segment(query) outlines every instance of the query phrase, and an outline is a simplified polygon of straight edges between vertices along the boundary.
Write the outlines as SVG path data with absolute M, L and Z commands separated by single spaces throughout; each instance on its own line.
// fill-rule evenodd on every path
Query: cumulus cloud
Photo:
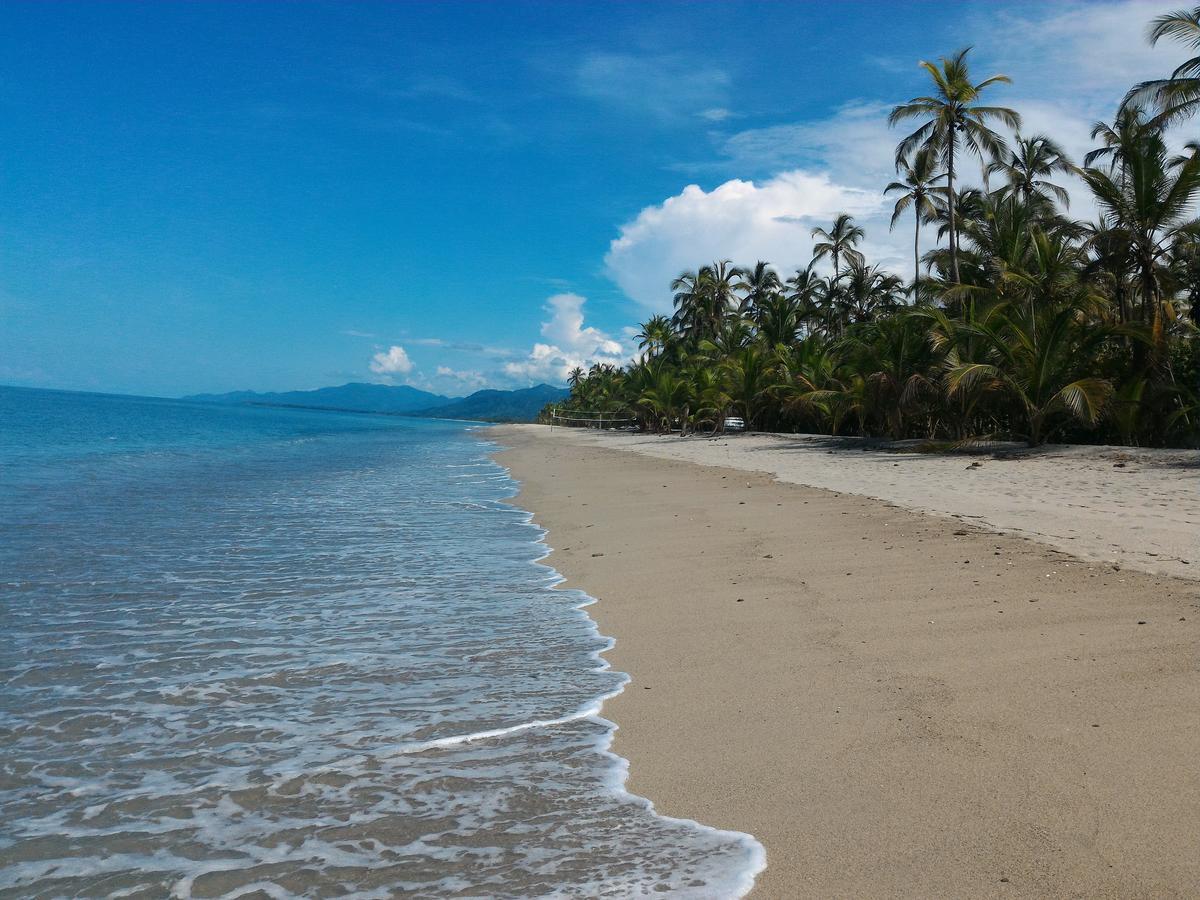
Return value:
M 595 363 L 625 364 L 632 356 L 630 349 L 597 328 L 585 325 L 583 310 L 586 298 L 574 293 L 561 293 L 548 298 L 545 308 L 550 317 L 541 325 L 541 335 L 548 341 L 535 343 L 528 356 L 504 364 L 503 373 L 511 380 L 528 384 L 540 382 L 563 383 L 574 367 L 586 368 Z
M 783 271 L 807 262 L 811 255 L 811 228 L 827 225 L 840 211 L 863 219 L 881 215 L 885 202 L 880 191 L 857 188 L 835 183 L 828 175 L 797 170 L 784 172 L 762 183 L 732 179 L 707 192 L 693 183 L 662 203 L 643 209 L 634 220 L 623 225 L 605 257 L 606 271 L 629 297 L 648 310 L 663 311 L 670 306 L 669 282 L 681 272 L 717 259 L 729 258 L 747 264 L 763 258 Z
M 489 379 L 481 372 L 474 370 L 456 370 L 448 366 L 440 365 L 436 369 L 437 378 L 447 380 L 465 389 L 476 390 L 486 387 Z
M 719 149 L 735 170 L 753 172 L 775 172 L 800 168 L 821 170 L 837 182 L 853 186 L 878 186 L 881 178 L 888 181 L 894 170 L 894 151 L 899 136 L 886 123 L 891 104 L 859 101 L 843 105 L 829 116 L 807 122 L 782 124 L 738 132 L 722 139 Z
M 375 353 L 369 367 L 373 373 L 386 376 L 407 375 L 411 373 L 414 367 L 404 348 L 398 345 L 392 345 L 387 352 Z

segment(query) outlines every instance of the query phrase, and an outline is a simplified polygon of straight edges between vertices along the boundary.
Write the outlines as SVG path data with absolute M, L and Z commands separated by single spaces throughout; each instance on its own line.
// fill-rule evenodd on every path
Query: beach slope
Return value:
M 608 659 L 634 679 L 604 710 L 619 726 L 613 750 L 631 761 L 629 789 L 653 800 L 661 812 L 756 835 L 769 855 L 753 897 L 1067 897 L 1194 897 L 1200 881 L 1200 677 L 1200 584 L 1077 559 L 1050 547 L 858 496 L 779 482 L 765 474 L 622 452 L 573 431 L 505 427 L 492 433 L 509 448 L 498 456 L 523 486 L 516 503 L 532 511 L 554 552 L 547 562 L 600 601 L 588 610 L 617 644 Z

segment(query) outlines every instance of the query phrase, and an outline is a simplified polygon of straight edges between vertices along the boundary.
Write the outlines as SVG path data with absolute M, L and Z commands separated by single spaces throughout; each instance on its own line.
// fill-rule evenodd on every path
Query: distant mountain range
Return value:
M 465 398 L 423 410 L 418 415 L 439 418 L 454 418 L 504 422 L 532 422 L 545 405 L 566 398 L 570 392 L 566 389 L 541 384 L 531 388 L 516 390 L 481 390 Z
M 271 392 L 238 391 L 222 394 L 199 394 L 182 398 L 191 401 L 230 404 L 242 404 L 375 413 L 502 422 L 532 422 L 546 404 L 567 397 L 570 391 L 544 384 L 521 390 L 482 390 L 463 398 L 451 398 L 410 387 L 362 383 L 349 383 L 344 385 L 307 391 Z

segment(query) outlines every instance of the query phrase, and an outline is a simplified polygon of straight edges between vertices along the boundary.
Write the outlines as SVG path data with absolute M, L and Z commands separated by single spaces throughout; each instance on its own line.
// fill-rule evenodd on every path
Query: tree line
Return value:
M 896 146 L 896 178 L 883 191 L 894 202 L 891 226 L 912 228 L 914 276 L 910 282 L 869 262 L 859 248 L 865 235 L 849 214 L 813 231 L 813 260 L 793 273 L 781 273 L 765 262 L 743 267 L 724 259 L 681 274 L 672 284 L 674 315 L 655 315 L 639 327 L 639 356 L 628 366 L 599 365 L 573 371 L 561 415 L 627 416 L 651 431 L 720 431 L 727 416 L 740 415 L 751 429 L 962 441 L 981 437 L 1195 447 L 1200 441 L 1200 222 L 1194 205 L 1200 190 L 1200 141 L 1173 153 L 1167 137 L 1200 108 L 1200 55 L 1161 79 L 1133 86 L 1112 121 L 1094 125 L 1095 148 L 1077 163 L 1047 134 L 1023 135 L 1018 111 L 986 102 L 1009 78 L 999 74 L 975 82 L 969 68 L 969 48 L 923 66 L 931 91 L 893 108 L 889 123 L 914 128 Z M 1151 43 L 1173 38 L 1200 50 L 1200 7 L 1157 17 L 1148 28 Z M 1089 223 L 1069 217 L 1068 179 L 1079 179 L 1095 199 L 1098 217 Z M 979 164 L 983 187 L 963 186 L 961 171 Z

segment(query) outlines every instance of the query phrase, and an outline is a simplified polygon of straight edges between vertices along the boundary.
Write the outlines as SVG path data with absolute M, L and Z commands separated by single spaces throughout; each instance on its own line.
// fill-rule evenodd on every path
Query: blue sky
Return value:
M 1179 4 L 1129 0 L 1117 3 L 1003 4 L 872 3 L 295 5 L 4 5 L 0 16 L 0 383 L 168 395 L 202 391 L 308 388 L 351 380 L 406 382 L 450 394 L 557 380 L 573 362 L 627 358 L 630 327 L 670 305 L 669 278 L 718 256 L 792 267 L 810 256 L 809 230 L 845 208 L 867 224 L 869 256 L 905 273 L 910 267 L 908 229 L 889 234 L 883 188 L 897 135 L 882 122 L 890 105 L 925 91 L 917 62 L 972 43 L 975 72 L 1007 72 L 1016 82 L 993 96 L 1025 114 L 1027 132 L 1047 131 L 1081 155 L 1092 120 L 1107 116 L 1130 82 L 1168 72 L 1182 51 L 1147 47 L 1140 36 L 1150 16 Z M 1073 189 L 1074 213 L 1088 217 L 1087 197 Z

